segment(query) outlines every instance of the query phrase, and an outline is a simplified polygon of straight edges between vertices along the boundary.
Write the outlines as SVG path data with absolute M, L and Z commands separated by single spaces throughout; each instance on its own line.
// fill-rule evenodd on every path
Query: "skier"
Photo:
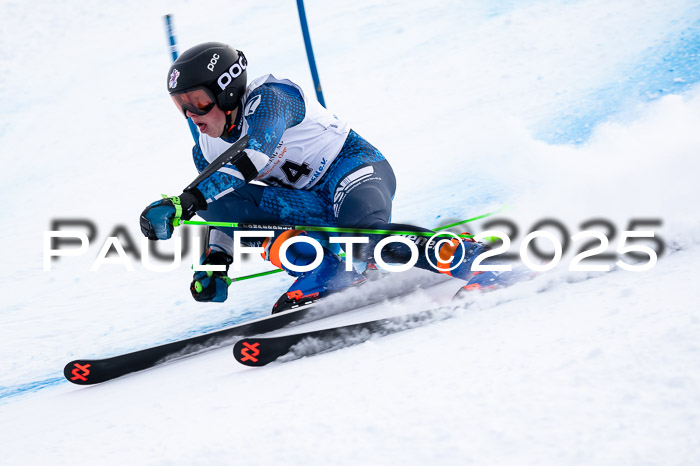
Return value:
M 179 111 L 196 124 L 201 134 L 192 151 L 195 165 L 200 172 L 230 146 L 246 134 L 249 138 L 243 157 L 233 165 L 227 165 L 181 195 L 158 200 L 146 207 L 140 218 L 142 232 L 151 240 L 171 238 L 174 225 L 197 214 L 206 220 L 275 225 L 283 224 L 430 232 L 425 229 L 389 223 L 396 181 L 390 164 L 379 151 L 314 99 L 308 98 L 296 83 L 267 74 L 248 83 L 246 74 L 247 60 L 242 52 L 222 43 L 208 42 L 187 50 L 172 65 L 168 73 L 168 91 Z M 273 238 L 250 239 L 246 245 L 264 247 L 264 258 L 297 278 L 293 285 L 277 302 L 273 313 L 336 292 L 364 281 L 365 277 L 354 268 L 347 272 L 345 265 L 323 236 L 294 230 L 277 231 Z M 226 272 L 195 272 L 191 286 L 192 296 L 199 301 L 223 302 L 228 296 L 228 268 L 232 261 L 232 228 L 209 229 L 207 248 L 200 263 L 226 266 Z M 474 241 L 442 243 L 440 251 L 421 247 L 417 267 L 437 271 L 430 262 L 444 269 L 455 266 L 450 275 L 467 280 L 472 261 L 486 247 Z M 322 264 L 310 272 L 298 273 L 283 267 L 278 254 L 282 242 L 295 236 L 309 234 L 324 244 Z M 295 266 L 309 265 L 316 257 L 314 247 L 299 241 L 288 248 L 286 257 Z M 411 253 L 406 245 L 393 243 L 385 249 L 390 258 L 407 261 Z M 367 261 L 379 237 L 373 237 L 369 247 L 354 252 L 356 258 Z M 461 243 L 465 254 L 455 254 Z

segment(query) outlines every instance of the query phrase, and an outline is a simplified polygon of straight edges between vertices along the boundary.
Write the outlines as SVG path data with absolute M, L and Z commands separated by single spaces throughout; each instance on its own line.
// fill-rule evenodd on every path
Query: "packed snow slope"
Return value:
M 207 305 L 194 302 L 189 294 L 191 256 L 166 272 L 153 272 L 140 264 L 139 212 L 162 193 L 177 195 L 194 177 L 189 129 L 166 95 L 166 74 L 170 61 L 161 15 L 172 12 L 181 49 L 209 40 L 228 42 L 247 53 L 250 78 L 271 72 L 291 79 L 313 92 L 294 2 L 124 2 L 99 4 L 71 0 L 64 2 L 2 2 L 0 142 L 2 149 L 0 312 L 0 428 L 4 464 L 134 463 L 139 464 L 695 464 L 700 462 L 700 322 L 697 265 L 700 261 L 697 174 L 700 167 L 700 6 L 696 2 L 572 1 L 434 2 L 305 2 L 326 103 L 388 157 L 400 180 L 392 219 L 431 227 L 508 207 L 496 217 L 514 222 L 511 251 L 517 253 L 523 237 L 545 218 L 558 221 L 541 227 L 563 240 L 593 225 L 608 235 L 613 254 L 625 229 L 652 229 L 664 252 L 650 271 L 568 272 L 568 265 L 584 243 L 571 241 L 558 267 L 511 289 L 472 295 L 457 304 L 455 318 L 340 351 L 255 371 L 235 366 L 229 347 L 91 388 L 73 387 L 62 378 L 62 366 L 72 359 L 110 356 L 225 327 L 264 314 L 292 281 L 281 274 L 234 284 L 228 303 Z M 44 234 L 55 220 L 89 220 L 97 228 L 86 254 L 51 261 L 51 271 L 44 271 Z M 410 312 L 445 300 L 425 292 L 407 301 L 364 309 L 356 318 Z M 122 262 L 90 270 L 108 236 L 119 236 L 133 271 Z M 267 265 L 252 259 L 235 276 L 266 269 Z M 468 225 L 475 232 L 488 228 L 493 217 Z M 162 252 L 174 251 L 171 242 L 157 245 Z M 179 235 L 192 237 L 198 230 L 180 230 Z

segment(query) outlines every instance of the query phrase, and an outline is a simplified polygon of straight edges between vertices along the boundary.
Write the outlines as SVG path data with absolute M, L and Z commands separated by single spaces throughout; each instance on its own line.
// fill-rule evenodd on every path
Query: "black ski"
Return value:
M 103 359 L 81 359 L 69 362 L 64 369 L 64 375 L 70 382 L 80 385 L 92 385 L 113 379 L 130 373 L 147 369 L 162 363 L 226 345 L 238 338 L 254 334 L 264 333 L 307 321 L 303 319 L 314 309 L 313 307 L 295 311 L 278 314 L 214 332 L 133 352 Z
M 362 343 L 370 339 L 388 335 L 421 326 L 427 323 L 448 318 L 453 315 L 454 309 L 446 307 L 441 307 L 394 317 L 288 335 L 273 337 L 259 337 L 245 338 L 236 342 L 233 349 L 234 358 L 242 364 L 255 367 L 266 365 L 273 362 L 287 362 L 307 356 L 328 352 Z
M 89 385 L 96 384 L 172 361 L 224 346 L 244 337 L 267 333 L 284 328 L 309 322 L 397 297 L 444 282 L 447 277 L 427 272 L 428 276 L 419 279 L 387 280 L 392 283 L 390 287 L 385 281 L 377 282 L 369 282 L 336 295 L 329 296 L 316 304 L 283 312 L 214 332 L 104 359 L 80 359 L 72 361 L 64 367 L 64 375 L 70 382 L 80 385 Z

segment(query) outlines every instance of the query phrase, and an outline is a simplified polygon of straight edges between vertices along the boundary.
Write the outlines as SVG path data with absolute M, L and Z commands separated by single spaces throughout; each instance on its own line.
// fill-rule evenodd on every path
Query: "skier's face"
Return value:
M 198 127 L 200 132 L 206 134 L 211 137 L 218 138 L 223 134 L 226 123 L 226 114 L 217 106 L 215 106 L 204 115 L 197 115 L 187 110 L 185 111 L 185 115 L 190 118 Z

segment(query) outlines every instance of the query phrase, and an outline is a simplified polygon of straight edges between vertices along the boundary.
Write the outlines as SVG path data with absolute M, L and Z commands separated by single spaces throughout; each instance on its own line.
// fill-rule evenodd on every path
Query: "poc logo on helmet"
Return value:
M 215 53 L 214 53 L 208 65 L 207 66 L 208 69 L 213 72 L 214 70 L 214 68 L 220 57 L 220 55 Z
M 244 56 L 240 55 L 238 62 L 233 64 L 228 71 L 224 72 L 218 79 L 218 83 L 221 89 L 223 90 L 236 78 L 241 75 L 246 68 L 247 62 Z

